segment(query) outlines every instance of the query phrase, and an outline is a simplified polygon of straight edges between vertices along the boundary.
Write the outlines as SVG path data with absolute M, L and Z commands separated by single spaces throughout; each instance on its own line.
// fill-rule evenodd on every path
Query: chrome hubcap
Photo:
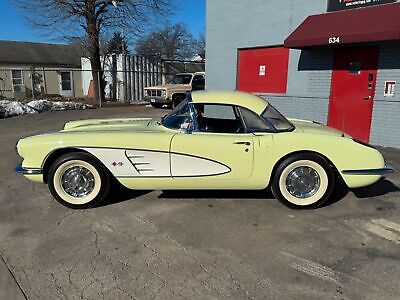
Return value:
M 299 167 L 290 172 L 287 177 L 286 182 L 286 186 L 289 193 L 293 196 L 297 198 L 305 199 L 314 196 L 320 188 L 320 177 L 317 171 L 310 167 L 302 166 L 304 167 Z
M 89 170 L 84 167 L 78 166 L 67 169 L 62 176 L 61 180 L 61 184 L 64 191 L 70 196 L 78 198 L 82 198 L 90 194 L 94 189 L 95 184 L 95 180 L 93 174 Z

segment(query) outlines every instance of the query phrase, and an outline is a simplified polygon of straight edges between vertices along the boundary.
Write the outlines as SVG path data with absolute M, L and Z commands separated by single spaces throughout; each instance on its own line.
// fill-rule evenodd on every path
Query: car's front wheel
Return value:
M 85 153 L 68 153 L 58 158 L 52 165 L 49 170 L 47 180 L 50 191 L 55 199 L 64 206 L 75 209 L 83 209 L 98 206 L 108 195 L 110 188 L 110 178 L 105 167 L 89 154 Z
M 306 209 L 319 207 L 327 201 L 332 193 L 334 184 L 334 174 L 332 168 L 329 164 L 326 159 L 316 154 L 296 154 L 283 161 L 278 167 L 275 173 L 272 184 L 272 191 L 275 197 L 281 202 L 287 206 L 294 209 Z

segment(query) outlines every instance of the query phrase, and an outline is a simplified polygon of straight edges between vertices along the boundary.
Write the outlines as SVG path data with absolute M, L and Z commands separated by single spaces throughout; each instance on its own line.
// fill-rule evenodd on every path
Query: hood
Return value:
M 96 119 L 88 120 L 74 121 L 66 123 L 64 127 L 63 132 L 79 131 L 79 132 L 86 131 L 119 131 L 126 130 L 145 131 L 149 132 L 154 131 L 159 132 L 165 129 L 158 123 L 159 119 L 141 118 L 127 118 L 125 119 Z
M 336 136 L 346 136 L 342 131 L 335 129 L 319 123 L 305 120 L 293 119 L 289 119 L 289 121 L 293 123 L 295 125 L 296 129 L 297 130 L 305 133 L 320 134 Z
M 155 90 L 172 89 L 178 89 L 183 87 L 190 86 L 190 84 L 185 85 L 181 84 L 165 84 L 167 85 L 154 86 L 150 87 L 146 87 L 145 90 Z

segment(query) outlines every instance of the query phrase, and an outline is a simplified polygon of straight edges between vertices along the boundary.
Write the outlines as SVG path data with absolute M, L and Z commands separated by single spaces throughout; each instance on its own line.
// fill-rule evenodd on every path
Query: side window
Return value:
M 200 90 L 204 90 L 205 88 L 205 79 L 204 77 L 200 75 L 195 75 L 192 82 L 192 89 L 193 91 Z
M 235 112 L 233 107 L 232 106 L 224 105 L 204 105 L 203 108 L 203 117 L 208 118 L 220 119 L 231 120 L 235 120 L 236 118 Z
M 196 104 L 196 110 L 198 123 L 201 131 L 217 133 L 242 133 L 246 131 L 240 117 L 234 107 L 230 105 L 206 104 Z
M 245 108 L 241 107 L 239 108 L 247 128 L 247 131 L 252 132 L 261 132 L 270 131 L 274 129 L 264 121 L 260 116 L 249 110 Z

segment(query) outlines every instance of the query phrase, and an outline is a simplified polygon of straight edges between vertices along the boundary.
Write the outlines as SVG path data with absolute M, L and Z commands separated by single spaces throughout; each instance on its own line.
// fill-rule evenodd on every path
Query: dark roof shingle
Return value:
M 8 41 L 0 41 L 0 64 L 7 64 L 51 66 L 67 66 L 81 68 L 81 63 L 82 51 L 79 47 L 71 45 L 52 44 L 24 42 Z

